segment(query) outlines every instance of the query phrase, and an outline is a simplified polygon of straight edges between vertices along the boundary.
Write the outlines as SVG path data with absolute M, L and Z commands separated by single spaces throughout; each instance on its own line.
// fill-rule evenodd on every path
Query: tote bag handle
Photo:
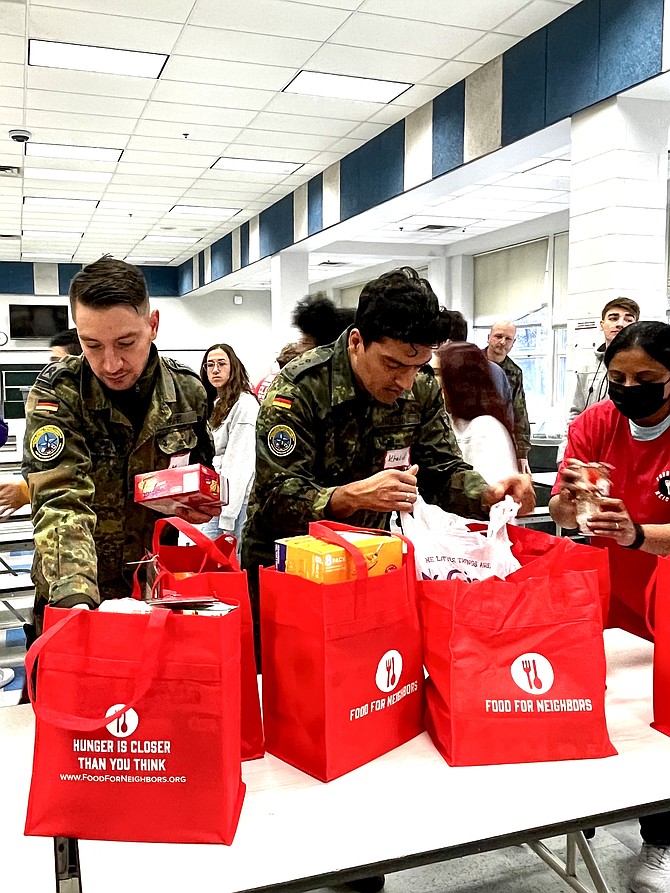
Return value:
M 171 526 L 184 534 L 210 559 L 227 570 L 236 571 L 240 570 L 239 564 L 232 549 L 230 556 L 223 552 L 218 545 L 220 538 L 214 541 L 193 525 L 181 518 L 174 516 L 173 517 L 161 518 L 155 523 L 153 535 L 152 550 L 154 555 L 158 552 L 160 545 L 160 537 L 164 529 Z
M 58 711 L 39 703 L 36 699 L 33 680 L 33 671 L 37 658 L 68 624 L 90 621 L 92 616 L 89 611 L 72 609 L 62 609 L 67 614 L 40 636 L 30 648 L 26 656 L 26 676 L 28 683 L 28 690 L 34 712 L 39 719 L 63 729 L 82 731 L 94 731 L 107 725 L 120 717 L 130 708 L 136 705 L 146 693 L 154 679 L 158 668 L 160 646 L 163 639 L 170 610 L 155 610 L 150 613 L 146 630 L 143 637 L 140 660 L 135 680 L 135 690 L 129 702 L 112 715 L 99 718 L 77 716 Z M 129 618 L 133 615 L 121 615 Z

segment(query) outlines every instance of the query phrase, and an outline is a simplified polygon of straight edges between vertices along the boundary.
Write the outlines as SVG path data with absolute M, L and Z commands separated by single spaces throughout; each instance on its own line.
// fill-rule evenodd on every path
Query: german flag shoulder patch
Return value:
M 289 410 L 291 409 L 293 402 L 293 398 L 281 395 L 278 395 L 273 398 L 272 406 Z

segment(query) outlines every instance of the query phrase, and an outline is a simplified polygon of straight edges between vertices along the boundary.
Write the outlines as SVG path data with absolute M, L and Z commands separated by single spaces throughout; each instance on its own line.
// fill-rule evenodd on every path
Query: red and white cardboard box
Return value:
M 228 504 L 228 488 L 226 478 L 221 478 L 217 472 L 201 464 L 194 464 L 171 468 L 135 475 L 135 501 L 164 514 L 174 514 L 179 507 L 198 508 L 205 505 L 209 507 L 222 506 Z

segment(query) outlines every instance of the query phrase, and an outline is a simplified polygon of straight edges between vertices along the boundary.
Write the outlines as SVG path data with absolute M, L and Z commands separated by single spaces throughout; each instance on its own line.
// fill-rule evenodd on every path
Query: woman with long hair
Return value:
M 505 405 L 493 380 L 486 355 L 476 345 L 465 342 L 447 342 L 438 349 L 437 354 L 445 404 L 451 419 L 453 430 L 463 457 L 490 484 L 517 473 L 518 468 L 513 438 L 513 431 Z
M 213 345 L 206 350 L 201 364 L 200 375 L 208 397 L 209 420 L 213 435 L 215 447 L 214 467 L 228 483 L 229 495 L 228 505 L 222 507 L 221 515 L 201 528 L 211 537 L 215 538 L 224 532 L 232 533 L 237 539 L 239 556 L 241 533 L 246 518 L 247 506 L 255 469 L 255 429 L 259 403 L 253 392 L 246 369 L 230 345 L 223 343 Z

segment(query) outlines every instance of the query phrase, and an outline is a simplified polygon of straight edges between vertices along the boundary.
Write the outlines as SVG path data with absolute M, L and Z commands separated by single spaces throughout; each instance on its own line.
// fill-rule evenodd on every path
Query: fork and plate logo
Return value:
M 402 672 L 403 662 L 401 654 L 396 650 L 389 650 L 383 655 L 378 664 L 375 677 L 375 681 L 379 690 L 385 693 L 390 693 L 396 688 L 400 680 Z
M 526 693 L 538 695 L 548 692 L 554 684 L 554 673 L 553 668 L 549 660 L 539 653 L 524 653 L 515 659 L 511 667 L 511 674 L 514 681 L 519 688 Z

